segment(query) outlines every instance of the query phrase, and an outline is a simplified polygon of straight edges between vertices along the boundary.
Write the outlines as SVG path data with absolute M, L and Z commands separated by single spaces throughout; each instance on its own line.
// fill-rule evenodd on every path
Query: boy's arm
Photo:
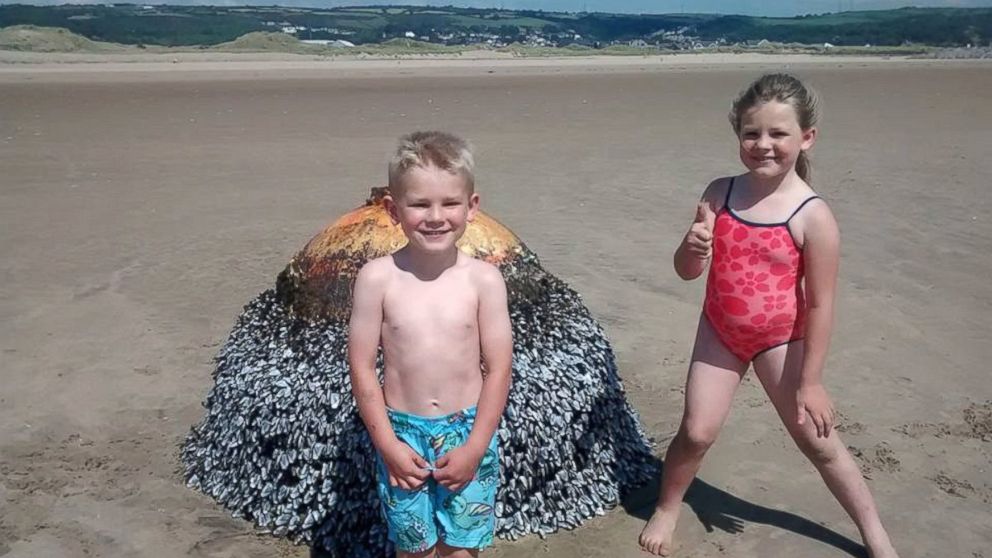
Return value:
M 818 435 L 824 437 L 829 435 L 834 419 L 833 406 L 822 384 L 822 373 L 832 332 L 835 294 L 839 260 L 839 232 L 835 219 L 826 204 L 816 203 L 807 210 L 803 220 L 803 254 L 805 273 L 805 290 L 807 310 L 804 352 L 799 389 L 797 393 L 797 420 L 799 424 L 804 424 L 807 413 L 816 427 Z
M 479 400 L 475 422 L 467 444 L 482 457 L 500 421 L 506 403 L 511 382 L 512 350 L 512 329 L 508 312 L 506 287 L 502 275 L 495 267 L 486 266 L 481 279 L 479 314 L 480 345 L 486 368 L 485 380 Z
M 479 303 L 478 320 L 481 350 L 486 369 L 486 375 L 477 406 L 476 418 L 469 437 L 465 444 L 448 452 L 436 461 L 435 480 L 455 492 L 472 480 L 478 467 L 499 424 L 507 399 L 511 381 L 512 351 L 512 332 L 507 305 L 506 287 L 500 272 L 494 267 L 485 264 L 479 276 Z
M 381 334 L 385 285 L 388 278 L 386 270 L 373 263 L 362 268 L 356 279 L 349 330 L 348 351 L 352 389 L 360 415 L 369 433 L 375 447 L 383 457 L 389 471 L 391 485 L 410 490 L 420 485 L 429 475 L 426 470 L 427 463 L 410 448 L 396 437 L 387 415 L 383 393 L 376 374 L 375 365 Z

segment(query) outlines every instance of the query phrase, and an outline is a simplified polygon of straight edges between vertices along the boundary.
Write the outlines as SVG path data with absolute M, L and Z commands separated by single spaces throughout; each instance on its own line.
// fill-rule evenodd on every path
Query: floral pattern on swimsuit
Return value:
M 713 256 L 707 281 L 704 309 L 704 314 L 725 346 L 744 363 L 751 362 L 760 352 L 804 337 L 806 311 L 803 284 L 803 262 L 801 250 L 796 244 L 788 227 L 788 221 L 771 224 L 753 223 L 736 216 L 726 203 L 716 216 L 713 237 Z

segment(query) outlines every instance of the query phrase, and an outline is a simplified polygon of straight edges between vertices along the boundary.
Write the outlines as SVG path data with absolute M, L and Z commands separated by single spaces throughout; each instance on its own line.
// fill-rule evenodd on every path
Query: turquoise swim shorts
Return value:
M 457 492 L 452 492 L 430 478 L 416 491 L 408 491 L 389 485 L 387 468 L 377 452 L 378 489 L 382 510 L 388 526 L 388 536 L 398 550 L 406 552 L 422 552 L 436 545 L 439 540 L 452 547 L 481 549 L 492 544 L 495 525 L 494 503 L 499 477 L 497 438 L 494 434 L 473 480 Z M 397 438 L 410 446 L 432 466 L 439 457 L 467 441 L 476 417 L 476 408 L 472 407 L 449 415 L 434 417 L 425 417 L 386 409 Z

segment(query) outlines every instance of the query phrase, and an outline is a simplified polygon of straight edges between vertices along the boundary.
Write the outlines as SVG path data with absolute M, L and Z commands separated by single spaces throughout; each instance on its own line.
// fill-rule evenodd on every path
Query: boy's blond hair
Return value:
M 469 194 L 474 193 L 474 159 L 471 145 L 463 139 L 453 134 L 437 131 L 419 131 L 400 137 L 397 149 L 389 164 L 389 191 L 394 194 L 402 192 L 402 177 L 413 167 L 425 168 L 430 166 L 463 176 Z

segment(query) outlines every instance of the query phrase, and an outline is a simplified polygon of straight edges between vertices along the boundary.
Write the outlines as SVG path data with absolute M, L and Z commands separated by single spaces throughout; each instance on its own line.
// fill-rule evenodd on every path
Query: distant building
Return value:
M 301 40 L 300 43 L 327 46 L 334 48 L 346 48 L 353 47 L 356 45 L 350 41 L 342 40 L 320 39 L 315 39 Z

